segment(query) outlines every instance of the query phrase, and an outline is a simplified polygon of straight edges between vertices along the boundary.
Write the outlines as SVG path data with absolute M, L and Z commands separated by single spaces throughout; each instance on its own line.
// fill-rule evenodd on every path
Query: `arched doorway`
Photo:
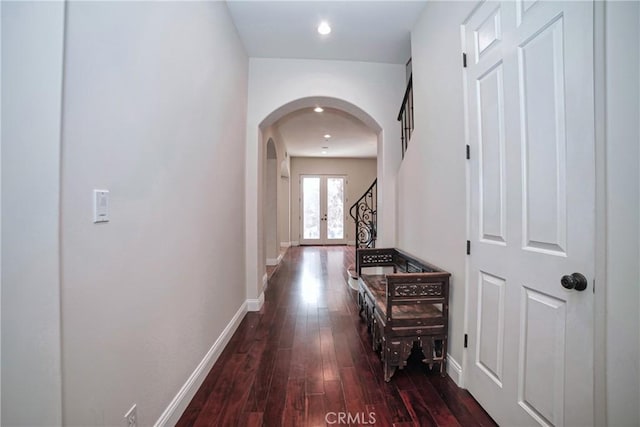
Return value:
M 278 200 L 278 190 L 281 198 L 290 190 L 289 181 L 278 178 L 283 162 L 287 162 L 284 151 L 274 132 L 273 125 L 281 118 L 295 111 L 307 108 L 311 109 L 318 105 L 342 111 L 356 118 L 366 125 L 375 135 L 376 144 L 380 157 L 383 134 L 382 128 L 376 119 L 357 105 L 339 98 L 314 96 L 296 99 L 278 107 L 266 116 L 258 125 L 258 155 L 257 186 L 247 185 L 247 201 L 251 201 L 253 191 L 255 191 L 256 209 L 247 208 L 247 262 L 248 266 L 247 293 L 250 309 L 258 309 L 262 304 L 266 277 L 266 265 L 277 261 L 279 247 L 282 239 L 278 240 L 279 230 L 285 230 L 293 234 L 289 218 L 283 223 L 290 211 L 283 212 L 277 208 L 273 209 L 272 203 Z M 273 192 L 272 185 L 274 181 L 281 187 Z M 287 206 L 299 200 L 287 200 Z M 252 287 L 253 279 L 257 281 L 257 287 Z M 257 249 L 254 256 L 252 246 Z M 252 234 L 253 226 L 256 233 Z
M 265 271 L 262 239 L 264 223 L 262 184 L 264 170 L 265 130 L 277 119 L 288 112 L 304 107 L 311 107 L 317 102 L 326 102 L 325 106 L 338 108 L 351 113 L 376 130 L 377 140 L 378 215 L 377 242 L 380 246 L 393 246 L 396 242 L 396 180 L 402 157 L 397 117 L 399 101 L 406 88 L 405 67 L 401 65 L 352 63 L 347 61 L 306 61 L 252 58 L 249 76 L 246 128 L 245 211 L 245 230 L 246 296 L 249 309 L 259 309 L 262 304 L 262 278 Z M 292 198 L 291 204 L 298 202 Z

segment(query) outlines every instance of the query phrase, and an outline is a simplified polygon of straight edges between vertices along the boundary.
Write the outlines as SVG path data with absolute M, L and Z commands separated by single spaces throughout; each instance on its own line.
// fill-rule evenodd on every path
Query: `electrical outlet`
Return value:
M 135 403 L 130 409 L 124 416 L 124 417 L 126 421 L 126 426 L 129 427 L 137 427 L 137 406 Z

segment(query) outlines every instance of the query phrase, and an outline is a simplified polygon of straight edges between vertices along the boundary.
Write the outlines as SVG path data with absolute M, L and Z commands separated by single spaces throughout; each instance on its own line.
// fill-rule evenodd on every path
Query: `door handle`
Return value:
M 564 288 L 569 290 L 574 289 L 577 291 L 584 291 L 587 287 L 587 280 L 585 276 L 577 272 L 570 275 L 566 275 L 561 278 L 561 283 Z

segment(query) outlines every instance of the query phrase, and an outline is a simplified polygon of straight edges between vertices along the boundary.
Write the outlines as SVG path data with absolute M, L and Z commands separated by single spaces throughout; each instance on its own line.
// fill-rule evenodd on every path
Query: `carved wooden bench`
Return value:
M 397 368 L 404 368 L 413 348 L 417 347 L 422 350 L 424 357 L 423 361 L 431 366 L 439 362 L 441 375 L 445 375 L 445 367 L 447 351 L 448 321 L 449 273 L 395 248 L 357 249 L 357 260 L 359 280 L 358 304 L 372 337 L 374 351 L 381 350 L 381 357 L 384 367 L 384 379 L 388 382 Z M 385 267 L 394 272 L 367 274 L 361 270 L 372 267 Z

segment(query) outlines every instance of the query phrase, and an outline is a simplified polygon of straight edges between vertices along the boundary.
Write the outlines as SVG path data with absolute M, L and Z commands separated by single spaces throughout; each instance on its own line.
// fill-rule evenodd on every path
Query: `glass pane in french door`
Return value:
M 303 239 L 320 239 L 320 177 L 303 177 L 303 189 L 302 193 L 303 197 Z
M 327 239 L 344 239 L 344 178 L 340 177 L 327 177 Z

